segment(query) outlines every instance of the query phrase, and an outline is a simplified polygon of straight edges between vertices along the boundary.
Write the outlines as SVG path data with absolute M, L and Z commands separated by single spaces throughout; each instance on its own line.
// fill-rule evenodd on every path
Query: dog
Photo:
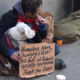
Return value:
M 17 25 L 13 27 L 8 30 L 5 34 L 7 33 L 9 38 L 11 41 L 11 42 L 15 48 L 19 48 L 19 45 L 23 43 L 27 43 L 26 40 L 27 39 L 31 39 L 35 37 L 36 32 L 32 29 L 31 29 L 29 25 L 28 25 L 23 22 L 19 22 L 16 24 Z

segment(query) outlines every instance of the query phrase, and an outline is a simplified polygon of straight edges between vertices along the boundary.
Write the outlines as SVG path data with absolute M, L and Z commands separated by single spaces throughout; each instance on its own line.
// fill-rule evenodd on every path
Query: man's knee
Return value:
M 60 48 L 56 43 L 55 45 L 55 55 L 58 55 L 60 52 Z

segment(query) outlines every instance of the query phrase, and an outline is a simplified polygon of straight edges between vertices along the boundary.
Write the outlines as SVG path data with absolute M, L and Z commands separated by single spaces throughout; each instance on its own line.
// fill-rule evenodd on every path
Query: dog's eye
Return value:
M 22 32 L 20 33 L 24 35 L 25 33 L 26 32 Z

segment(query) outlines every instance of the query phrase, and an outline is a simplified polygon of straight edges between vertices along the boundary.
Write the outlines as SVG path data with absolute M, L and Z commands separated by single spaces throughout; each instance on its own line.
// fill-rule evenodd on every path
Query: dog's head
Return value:
M 32 39 L 34 37 L 35 37 L 36 32 L 32 29 L 26 24 L 23 22 L 19 22 L 15 25 L 17 26 L 12 27 L 14 28 L 9 29 L 9 33 L 13 38 L 13 39 L 17 40 L 21 40 Z
M 36 32 L 32 29 L 29 27 L 31 26 L 29 26 L 23 22 L 18 22 L 16 26 L 18 31 L 21 33 L 19 34 L 26 36 L 27 39 L 30 39 L 34 37 Z

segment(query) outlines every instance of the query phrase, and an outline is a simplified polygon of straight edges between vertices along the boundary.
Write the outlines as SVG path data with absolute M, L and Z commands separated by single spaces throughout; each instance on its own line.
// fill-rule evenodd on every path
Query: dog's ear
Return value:
M 24 36 L 25 32 L 25 31 L 23 27 L 17 27 L 18 32 L 22 35 L 23 34 Z
M 26 34 L 25 33 L 24 27 L 22 26 L 25 26 L 24 23 L 20 22 L 16 25 L 18 32 L 22 35 Z

